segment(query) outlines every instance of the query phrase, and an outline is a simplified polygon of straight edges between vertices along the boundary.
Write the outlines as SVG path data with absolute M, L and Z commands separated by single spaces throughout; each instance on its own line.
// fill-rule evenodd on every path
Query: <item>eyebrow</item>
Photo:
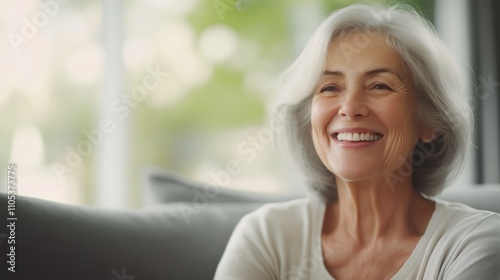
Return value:
M 365 73 L 364 76 L 374 76 L 378 74 L 387 73 L 392 74 L 399 78 L 402 82 L 403 81 L 402 77 L 399 74 L 392 70 L 388 68 L 378 68 L 376 69 L 370 70 Z M 333 76 L 340 76 L 342 77 L 346 75 L 343 72 L 339 71 L 333 71 L 325 70 L 323 74 L 325 77 L 326 75 Z

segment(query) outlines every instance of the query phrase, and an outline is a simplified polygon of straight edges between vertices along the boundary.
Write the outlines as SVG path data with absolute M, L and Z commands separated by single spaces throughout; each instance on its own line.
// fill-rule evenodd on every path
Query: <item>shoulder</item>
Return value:
M 232 237 L 252 243 L 256 246 L 277 252 L 284 248 L 295 253 L 299 252 L 302 245 L 311 243 L 314 236 L 318 235 L 317 230 L 321 227 L 324 208 L 324 203 L 318 199 L 313 197 L 309 197 L 285 202 L 267 204 L 253 212 L 248 214 L 241 219 L 234 232 Z M 298 246 L 296 248 L 292 244 Z
M 441 247 L 447 255 L 456 258 L 461 255 L 495 255 L 500 258 L 500 214 L 488 211 L 478 210 L 459 203 L 453 203 L 441 201 L 437 201 L 436 208 L 436 218 L 433 222 L 433 227 L 434 237 L 439 239 L 439 243 L 444 246 Z
M 463 234 L 471 233 L 485 230 L 494 232 L 496 231 L 500 232 L 500 214 L 488 211 L 478 210 L 462 204 L 442 201 L 437 200 L 436 203 L 436 210 L 438 214 L 439 223 L 447 227 L 451 227 L 455 229 L 455 231 L 459 230 Z
M 440 242 L 445 245 L 439 250 L 448 261 L 444 267 L 445 275 L 449 276 L 449 279 L 477 279 L 478 275 L 490 277 L 500 275 L 500 246 L 500 214 L 487 211 L 477 210 L 461 204 L 453 203 L 439 202 L 441 209 L 440 221 L 437 223 L 442 223 L 446 232 L 440 236 Z
M 236 227 L 228 243 L 218 269 L 218 275 L 232 275 L 234 279 L 247 279 L 241 277 L 246 274 L 249 279 L 278 279 L 278 275 L 287 275 L 289 270 L 300 264 L 312 254 L 314 237 L 319 235 L 317 228 L 321 227 L 323 203 L 317 198 L 304 198 L 285 202 L 267 204 L 243 217 Z
M 462 243 L 465 238 L 476 238 L 479 242 L 487 240 L 486 236 L 495 236 L 496 241 L 500 243 L 500 214 L 488 211 L 478 210 L 459 203 L 454 203 L 442 201 L 436 201 L 436 216 L 432 226 L 433 226 L 432 230 L 438 235 L 442 237 L 444 241 L 452 242 L 458 244 Z
M 287 229 L 294 228 L 315 222 L 324 207 L 324 203 L 317 199 L 312 197 L 308 197 L 285 202 L 271 203 L 267 204 L 252 212 L 244 216 L 240 221 L 239 226 L 248 229 L 258 230 L 266 232 L 267 234 L 278 231 L 286 231 Z
M 245 216 L 245 219 L 255 219 L 272 218 L 274 217 L 279 218 L 285 216 L 289 217 L 291 216 L 301 216 L 306 215 L 315 210 L 322 202 L 317 199 L 313 197 L 306 197 L 304 198 L 296 199 L 284 202 L 269 203 L 250 213 Z

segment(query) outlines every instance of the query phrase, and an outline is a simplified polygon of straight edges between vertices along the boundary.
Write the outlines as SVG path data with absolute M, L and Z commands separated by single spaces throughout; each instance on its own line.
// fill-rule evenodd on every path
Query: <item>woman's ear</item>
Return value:
M 421 125 L 420 134 L 420 140 L 425 143 L 429 143 L 433 141 L 438 135 L 438 132 L 433 129 L 431 129 L 424 125 Z

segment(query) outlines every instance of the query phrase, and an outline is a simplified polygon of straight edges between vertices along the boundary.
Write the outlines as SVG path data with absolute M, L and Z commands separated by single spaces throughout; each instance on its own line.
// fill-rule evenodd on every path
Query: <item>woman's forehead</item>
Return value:
M 346 71 L 349 69 L 357 69 L 362 72 L 380 68 L 386 68 L 391 69 L 397 73 L 403 73 L 407 72 L 400 55 L 389 44 L 383 34 L 376 32 L 351 32 L 333 39 L 328 48 L 325 69 L 329 71 Z

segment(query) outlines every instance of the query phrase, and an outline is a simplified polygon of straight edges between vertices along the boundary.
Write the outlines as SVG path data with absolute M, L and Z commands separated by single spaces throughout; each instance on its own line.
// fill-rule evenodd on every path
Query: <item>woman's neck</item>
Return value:
M 372 245 L 381 238 L 388 237 L 403 238 L 423 235 L 435 207 L 433 202 L 424 198 L 414 190 L 410 180 L 389 187 L 385 179 L 355 182 L 347 182 L 337 178 L 338 202 L 328 204 L 323 225 L 323 234 L 340 234 L 344 237 L 354 241 L 363 247 Z

